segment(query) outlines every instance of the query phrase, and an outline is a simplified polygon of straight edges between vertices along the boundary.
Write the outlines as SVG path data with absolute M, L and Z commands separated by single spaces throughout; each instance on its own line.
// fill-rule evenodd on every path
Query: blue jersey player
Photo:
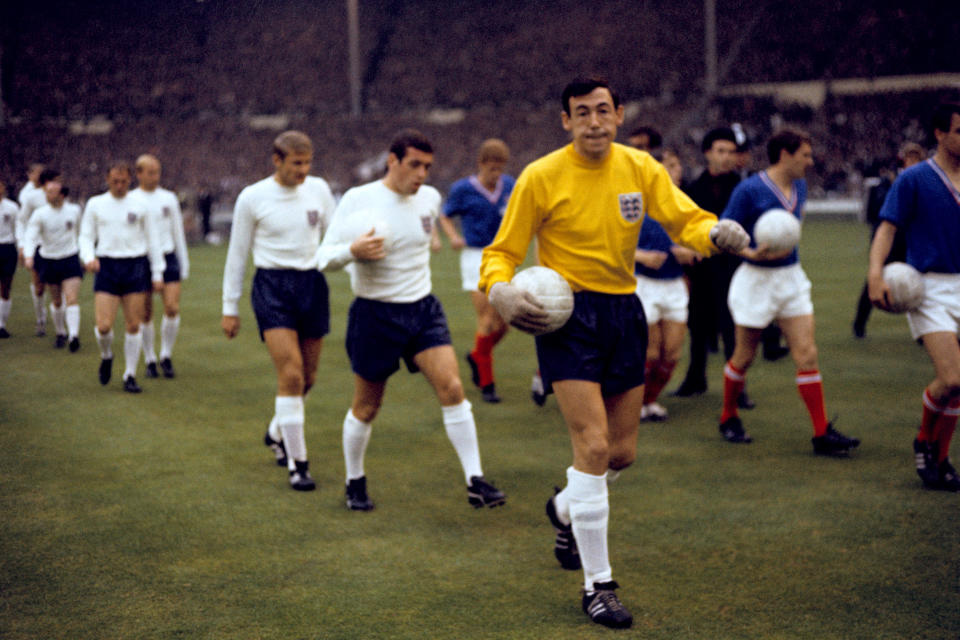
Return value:
M 814 321 L 810 282 L 800 266 L 797 249 L 776 253 L 764 245 L 758 246 L 751 239 L 751 245 L 741 252 L 744 262 L 736 271 L 730 284 L 728 303 L 735 326 L 735 349 L 724 369 L 724 398 L 719 430 L 727 442 L 748 443 L 753 439 L 745 432 L 738 414 L 738 398 L 745 385 L 745 375 L 754 358 L 764 328 L 776 320 L 785 336 L 796 365 L 796 385 L 811 417 L 814 434 L 812 441 L 814 452 L 821 455 L 844 456 L 859 444 L 859 440 L 847 437 L 835 430 L 826 417 L 823 389 L 814 334 Z M 763 213 L 774 208 L 782 208 L 801 218 L 806 198 L 805 172 L 813 165 L 811 140 L 807 134 L 791 129 L 783 129 L 772 135 L 767 147 L 770 166 L 737 185 L 721 218 L 737 220 L 753 237 L 754 224 Z
M 504 173 L 505 166 L 509 160 L 509 147 L 500 139 L 488 139 L 481 144 L 478 160 L 478 170 L 476 174 L 459 180 L 453 184 L 443 208 L 443 215 L 437 219 L 454 249 L 460 249 L 460 265 L 463 290 L 469 292 L 477 317 L 477 327 L 474 347 L 465 357 L 471 369 L 473 383 L 480 388 L 484 401 L 494 403 L 501 401 L 495 390 L 492 353 L 495 346 L 504 336 L 508 327 L 478 288 L 482 250 L 494 240 L 515 182 L 514 178 Z M 451 220 L 459 216 L 462 237 Z
M 880 308 L 889 309 L 889 289 L 883 280 L 882 269 L 898 231 L 902 230 L 906 239 L 906 262 L 922 273 L 925 287 L 924 300 L 918 309 L 908 312 L 907 318 L 913 337 L 921 340 L 934 365 L 935 377 L 924 389 L 921 426 L 914 442 L 916 469 L 924 485 L 930 488 L 951 491 L 960 491 L 960 481 L 949 459 L 949 446 L 960 412 L 960 348 L 957 337 L 960 326 L 960 103 L 944 103 L 935 108 L 932 125 L 937 148 L 933 157 L 906 170 L 895 180 L 880 212 L 881 221 L 871 246 L 868 279 L 870 298 Z

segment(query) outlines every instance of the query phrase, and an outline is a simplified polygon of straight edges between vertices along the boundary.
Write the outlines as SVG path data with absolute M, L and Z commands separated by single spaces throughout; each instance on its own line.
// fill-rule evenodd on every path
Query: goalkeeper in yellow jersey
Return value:
M 607 550 L 608 501 L 606 484 L 634 460 L 643 393 L 647 327 L 640 302 L 635 293 L 634 254 L 643 217 L 648 214 L 660 222 L 672 239 L 707 256 L 721 250 L 739 251 L 750 239 L 736 221 L 718 221 L 715 214 L 702 210 L 675 186 L 663 166 L 647 153 L 613 142 L 625 115 L 616 92 L 603 80 L 590 78 L 571 81 L 562 94 L 561 126 L 572 135 L 572 143 L 529 164 L 519 177 L 495 239 L 483 252 L 480 286 L 503 319 L 521 330 L 536 332 L 546 327 L 546 314 L 534 297 L 509 284 L 516 267 L 524 260 L 532 238 L 537 237 L 539 263 L 563 274 L 575 292 L 575 312 L 563 328 L 535 338 L 539 365 L 545 383 L 552 385 L 572 441 L 573 463 L 567 470 L 567 486 L 547 501 L 547 515 L 557 532 L 555 554 L 564 569 L 584 569 L 583 609 L 594 622 L 610 627 L 629 627 L 633 617 L 617 598 Z

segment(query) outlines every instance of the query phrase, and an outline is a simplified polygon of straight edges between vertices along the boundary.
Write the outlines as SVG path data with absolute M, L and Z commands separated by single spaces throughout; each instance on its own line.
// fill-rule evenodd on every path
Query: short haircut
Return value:
M 281 160 L 285 159 L 288 154 L 293 153 L 303 154 L 304 153 L 312 153 L 313 148 L 311 139 L 305 133 L 294 130 L 289 130 L 283 132 L 276 137 L 273 142 L 273 154 L 277 155 Z
M 388 149 L 389 153 L 394 155 L 398 160 L 402 160 L 405 156 L 408 148 L 413 148 L 425 153 L 434 153 L 432 144 L 423 133 L 417 130 L 410 128 L 400 130 L 393 139 Z
M 651 126 L 644 125 L 636 128 L 629 134 L 628 138 L 646 135 L 649 142 L 649 149 L 653 150 L 658 148 L 662 145 L 663 141 L 661 133 Z
M 769 161 L 771 165 L 777 164 L 780 158 L 781 152 L 785 150 L 790 154 L 795 154 L 802 144 L 812 144 L 812 139 L 807 133 L 798 129 L 790 128 L 783 128 L 774 133 L 769 140 L 767 146 L 767 152 Z
M 897 155 L 898 161 L 903 162 L 908 156 L 915 156 L 920 162 L 926 158 L 926 152 L 922 146 L 915 142 L 910 141 L 903 144 L 899 149 Z
M 495 138 L 484 140 L 480 147 L 478 157 L 478 163 L 484 163 L 490 161 L 508 162 L 510 158 L 510 153 L 509 148 L 503 140 Z
M 136 160 L 134 165 L 136 170 L 139 171 L 143 166 L 149 162 L 154 162 L 159 166 L 160 164 L 158 159 L 154 155 L 150 154 L 141 154 Z
M 932 129 L 936 131 L 947 132 L 950 130 L 951 119 L 953 114 L 960 115 L 960 103 L 956 102 L 945 102 L 937 105 L 934 109 L 931 119 Z
M 569 102 L 570 98 L 583 96 L 587 95 L 598 88 L 604 88 L 608 90 L 612 98 L 614 108 L 618 108 L 620 104 L 619 95 L 609 84 L 606 80 L 598 77 L 576 78 L 568 84 L 563 91 L 561 98 L 563 111 L 569 116 L 571 112 Z
M 129 163 L 122 161 L 111 162 L 108 166 L 107 175 L 108 175 L 115 170 L 126 172 L 128 175 L 132 175 Z
M 53 169 L 43 169 L 38 177 L 38 181 L 41 186 L 45 185 L 46 183 L 59 177 L 60 177 L 61 173 L 57 170 Z
M 716 141 L 729 141 L 738 147 L 736 136 L 732 128 L 728 127 L 718 127 L 709 131 L 704 137 L 701 144 L 701 151 L 705 153 L 710 150 Z

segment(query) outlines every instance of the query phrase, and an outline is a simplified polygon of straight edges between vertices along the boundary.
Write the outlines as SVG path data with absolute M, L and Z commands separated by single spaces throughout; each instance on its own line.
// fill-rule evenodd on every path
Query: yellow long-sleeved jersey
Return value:
M 532 238 L 537 236 L 539 263 L 562 274 L 575 291 L 585 290 L 614 294 L 627 294 L 635 291 L 634 254 L 643 217 L 648 214 L 661 223 L 672 239 L 705 255 L 718 251 L 709 238 L 709 230 L 718 222 L 715 215 L 700 208 L 672 183 L 666 170 L 650 154 L 619 144 L 613 144 L 607 157 L 598 163 L 579 156 L 571 143 L 529 164 L 518 178 L 496 237 L 484 251 L 481 266 L 480 291 L 488 292 L 493 283 L 511 280 L 516 267 L 523 261 Z

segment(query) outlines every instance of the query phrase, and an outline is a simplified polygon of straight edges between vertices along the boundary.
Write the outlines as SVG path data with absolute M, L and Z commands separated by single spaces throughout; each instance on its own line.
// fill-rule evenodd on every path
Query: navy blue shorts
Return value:
M 12 279 L 15 273 L 18 261 L 18 252 L 14 243 L 5 243 L 0 245 L 0 279 Z
M 149 261 L 146 256 L 128 258 L 120 258 L 98 257 L 100 268 L 95 277 L 94 284 L 94 291 L 106 293 L 116 296 L 152 291 L 151 271 Z
M 165 269 L 163 273 L 163 283 L 181 282 L 180 264 L 176 254 L 172 252 L 165 254 Z
M 431 294 L 413 303 L 389 303 L 360 298 L 354 300 L 349 309 L 346 348 L 354 373 L 371 382 L 383 382 L 399 369 L 399 360 L 403 360 L 411 374 L 419 370 L 413 361 L 415 355 L 429 348 L 453 343 L 442 306 L 438 299 Z
M 285 328 L 295 330 L 300 338 L 323 338 L 329 331 L 329 293 L 324 274 L 315 270 L 271 269 L 257 269 L 254 276 L 251 294 L 252 304 L 262 340 L 264 331 L 277 328 Z
M 41 281 L 48 284 L 59 284 L 68 279 L 73 278 L 83 278 L 83 272 L 78 255 L 74 255 L 59 259 L 45 259 L 38 270 Z
M 644 383 L 644 368 L 648 338 L 646 321 L 640 299 L 634 294 L 613 295 L 587 291 L 575 292 L 575 307 L 570 319 L 560 330 L 535 338 L 540 372 L 545 385 L 564 380 L 584 380 L 600 383 L 603 396 L 617 395 Z

